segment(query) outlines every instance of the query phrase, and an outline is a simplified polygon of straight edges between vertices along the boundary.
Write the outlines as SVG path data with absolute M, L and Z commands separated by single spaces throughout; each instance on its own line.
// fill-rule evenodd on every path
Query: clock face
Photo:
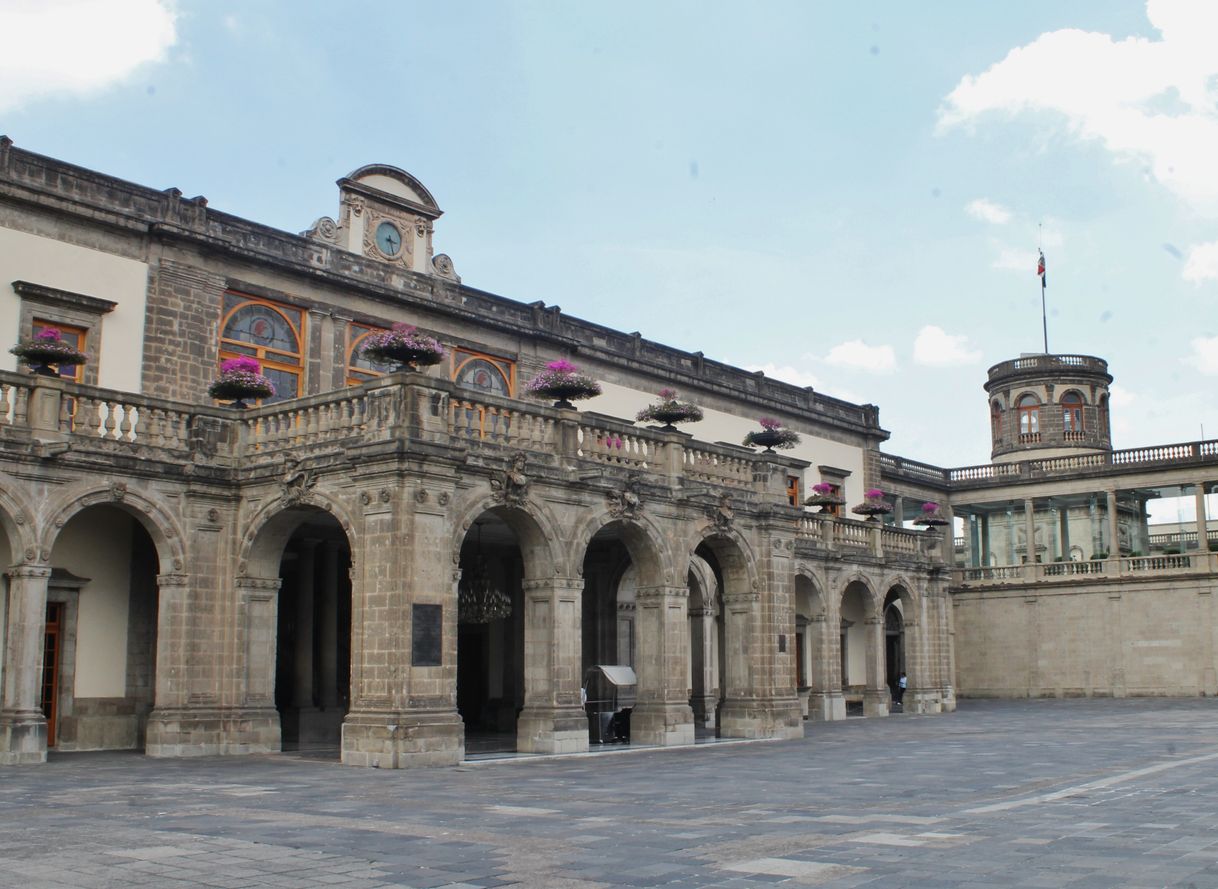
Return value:
M 380 223 L 376 231 L 376 243 L 381 252 L 388 256 L 396 256 L 400 251 L 402 244 L 402 237 L 396 226 L 386 221 Z

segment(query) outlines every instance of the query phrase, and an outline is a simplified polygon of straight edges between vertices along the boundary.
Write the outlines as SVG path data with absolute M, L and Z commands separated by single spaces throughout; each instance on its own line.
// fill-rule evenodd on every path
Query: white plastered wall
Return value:
M 851 475 L 847 480 L 845 497 L 849 505 L 863 501 L 863 452 L 861 448 L 801 433 L 802 441 L 794 449 L 781 452 L 786 456 L 809 461 L 812 465 L 806 472 L 804 480 L 806 497 L 812 485 L 820 481 L 816 466 L 827 465 L 850 471 Z M 705 418 L 701 422 L 681 424 L 680 430 L 701 441 L 740 444 L 748 432 L 760 430 L 757 416 L 742 417 L 704 407 Z M 639 411 L 658 399 L 654 393 L 602 382 L 603 395 L 580 404 L 580 409 L 593 411 L 632 421 Z
M 118 305 L 101 320 L 102 335 L 98 378 L 100 386 L 128 392 L 139 392 L 141 383 L 143 330 L 145 317 L 148 268 L 146 263 L 6 228 L 0 228 L 0 330 L 5 334 L 0 352 L 0 370 L 18 370 L 17 358 L 8 352 L 8 347 L 16 342 L 20 323 L 21 298 L 12 290 L 11 281 L 20 280 L 112 301 Z
M 867 642 L 863 594 L 853 589 L 843 597 L 841 608 L 841 617 L 853 624 L 846 631 L 847 645 L 846 674 L 843 685 L 861 686 L 866 684 L 866 652 Z
M 76 649 L 76 698 L 120 698 L 125 696 L 132 532 L 133 520 L 110 507 L 87 509 L 67 523 L 56 541 L 52 555 L 51 565 L 89 579 L 80 592 Z

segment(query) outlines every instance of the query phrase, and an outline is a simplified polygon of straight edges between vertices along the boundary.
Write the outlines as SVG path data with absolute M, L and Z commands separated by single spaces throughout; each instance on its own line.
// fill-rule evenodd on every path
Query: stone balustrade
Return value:
M 915 531 L 868 521 L 860 521 L 816 513 L 802 515 L 798 520 L 797 539 L 810 542 L 819 547 L 833 551 L 867 553 L 874 556 L 934 561 L 940 558 L 939 535 L 933 531 Z
M 1088 453 L 1014 462 L 994 463 L 947 469 L 905 458 L 885 454 L 880 456 L 880 468 L 884 478 L 928 485 L 944 490 L 973 487 L 975 483 L 1002 483 L 1046 479 L 1091 470 L 1179 467 L 1191 463 L 1211 462 L 1218 454 L 1218 439 L 1124 449 L 1100 453 Z
M 419 374 L 394 374 L 362 385 L 241 410 L 226 406 L 190 405 L 87 386 L 59 378 L 0 372 L 0 440 L 26 438 L 45 444 L 55 441 L 77 450 L 121 451 L 139 458 L 226 465 L 273 462 L 286 454 L 301 457 L 379 441 L 414 440 L 471 449 L 525 451 L 657 476 L 664 480 L 760 491 L 756 465 L 776 461 L 798 471 L 802 464 L 784 457 L 761 456 L 741 447 L 695 441 L 686 433 L 639 427 L 628 421 L 591 412 L 577 412 L 465 390 L 448 381 Z
M 1206 552 L 1141 556 L 1126 556 L 1101 560 L 1055 562 L 1018 565 L 957 568 L 952 569 L 952 586 L 963 588 L 1005 585 L 1025 586 L 1030 583 L 1073 583 L 1090 578 L 1100 580 L 1124 577 L 1145 577 L 1149 575 L 1211 574 L 1218 569 L 1218 554 Z

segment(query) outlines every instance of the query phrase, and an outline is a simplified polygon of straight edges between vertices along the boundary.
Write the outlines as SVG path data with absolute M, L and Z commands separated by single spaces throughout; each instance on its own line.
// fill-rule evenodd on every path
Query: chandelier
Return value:
M 477 531 L 476 552 L 469 566 L 462 570 L 458 588 L 458 623 L 473 624 L 484 624 L 510 616 L 512 610 L 510 597 L 495 585 L 491 577 L 486 560 L 481 549 L 481 524 L 476 524 Z

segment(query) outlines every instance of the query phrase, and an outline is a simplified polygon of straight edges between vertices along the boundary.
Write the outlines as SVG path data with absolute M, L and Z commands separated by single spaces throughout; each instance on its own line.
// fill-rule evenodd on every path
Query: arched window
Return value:
M 996 400 L 991 405 L 991 417 L 992 439 L 996 443 L 1002 440 L 1002 408 L 1000 402 Z
M 1035 396 L 1027 394 L 1020 397 L 1017 403 L 1019 419 L 1020 442 L 1039 442 L 1039 403 Z
M 1098 416 L 1099 430 L 1105 439 L 1111 439 L 1111 434 L 1109 424 L 1109 410 L 1108 397 L 1104 395 L 1100 397 L 1098 404 Z
M 220 359 L 224 360 L 240 356 L 256 357 L 262 365 L 262 371 L 275 386 L 276 394 L 265 401 L 272 402 L 294 398 L 301 394 L 303 314 L 299 309 L 244 295 L 230 292 L 225 295 L 225 313 L 221 326 Z
M 1083 428 L 1083 400 L 1080 394 L 1076 392 L 1066 392 L 1061 400 L 1063 427 L 1066 440 L 1076 440 L 1082 438 Z
M 514 363 L 487 355 L 459 350 L 454 350 L 454 367 L 452 379 L 461 386 L 504 397 L 510 397 L 513 392 Z

